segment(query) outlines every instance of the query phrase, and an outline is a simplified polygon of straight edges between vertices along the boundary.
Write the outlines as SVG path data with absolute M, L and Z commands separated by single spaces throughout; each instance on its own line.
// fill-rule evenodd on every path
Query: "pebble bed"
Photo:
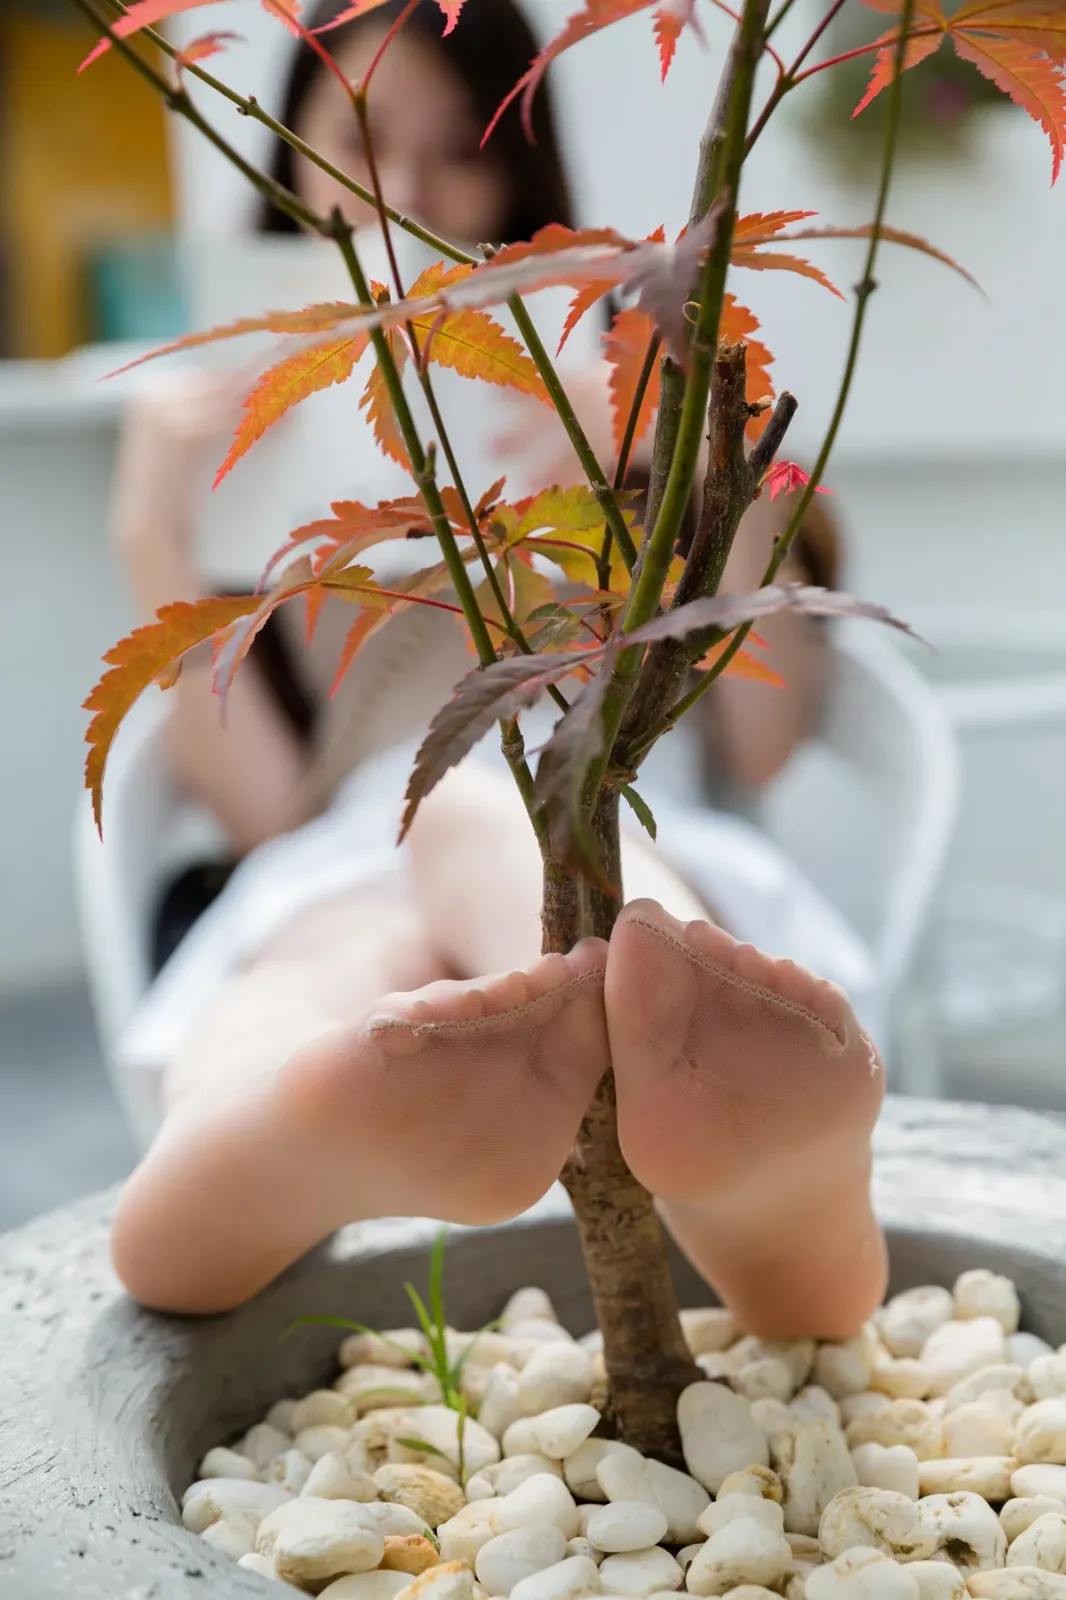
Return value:
M 1066 1600 L 1066 1353 L 1019 1329 L 1019 1300 L 1009 1279 L 976 1269 L 963 1274 L 952 1289 L 926 1286 L 895 1296 L 849 1343 L 768 1342 L 743 1334 L 728 1311 L 717 1307 L 683 1311 L 685 1334 L 704 1378 L 681 1393 L 678 1419 L 687 1473 L 596 1434 L 601 1417 L 593 1402 L 603 1374 L 598 1334 L 575 1340 L 559 1325 L 547 1296 L 535 1287 L 517 1291 L 493 1332 L 448 1334 L 450 1360 L 472 1345 L 461 1375 L 470 1410 L 460 1432 L 460 1413 L 442 1404 L 436 1379 L 404 1357 L 426 1351 L 418 1329 L 349 1335 L 340 1346 L 341 1375 L 332 1388 L 277 1402 L 240 1440 L 209 1450 L 182 1501 L 184 1525 L 244 1568 L 327 1600 L 656 1600 L 676 1593 L 752 1600 Z

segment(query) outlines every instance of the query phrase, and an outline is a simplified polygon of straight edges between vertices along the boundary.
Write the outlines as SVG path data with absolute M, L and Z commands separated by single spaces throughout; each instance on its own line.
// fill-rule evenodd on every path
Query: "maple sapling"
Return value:
M 645 756 L 727 669 L 761 675 L 745 644 L 757 619 L 790 609 L 810 616 L 870 616 L 901 628 L 883 609 L 816 587 L 776 582 L 822 482 L 851 391 L 881 245 L 888 239 L 955 265 L 931 245 L 885 222 L 900 127 L 900 78 L 950 39 L 957 51 L 1032 114 L 1049 134 L 1057 177 L 1066 138 L 1066 16 L 1047 0 L 971 0 L 948 18 L 935 0 L 867 0 L 898 19 L 873 46 L 874 73 L 863 106 L 884 90 L 890 99 L 875 216 L 865 227 L 823 227 L 804 209 L 746 216 L 738 207 L 746 158 L 785 96 L 835 62 L 810 60 L 845 0 L 826 0 L 818 24 L 791 63 L 778 50 L 792 1 L 742 0 L 700 150 L 688 223 L 672 243 L 662 229 L 638 242 L 610 228 L 543 227 L 532 238 L 470 253 L 394 210 L 382 194 L 369 118 L 375 68 L 412 8 L 398 14 L 362 83 L 346 82 L 322 37 L 305 28 L 298 0 L 261 0 L 342 82 L 368 163 L 369 187 L 359 183 L 202 64 L 225 47 L 226 35 L 208 34 L 181 52 L 154 30 L 166 17 L 213 0 L 75 0 L 102 37 L 90 59 L 114 48 L 278 210 L 338 247 L 354 289 L 352 301 L 275 312 L 176 341 L 168 351 L 265 330 L 290 342 L 250 392 L 220 479 L 282 415 L 307 396 L 353 377 L 367 355 L 374 357 L 360 403 L 383 451 L 410 473 L 414 493 L 374 506 L 345 501 L 292 533 L 252 597 L 170 604 L 116 647 L 92 696 L 87 778 L 99 819 L 105 760 L 124 713 L 151 682 L 173 683 L 184 654 L 214 640 L 216 688 L 223 696 L 261 627 L 278 607 L 302 596 L 312 621 L 327 595 L 343 595 L 354 611 L 339 671 L 398 613 L 416 604 L 450 612 L 463 622 L 479 661 L 432 720 L 409 780 L 401 839 L 428 794 L 494 724 L 541 850 L 543 950 L 566 953 L 590 933 L 608 939 L 622 903 L 619 808 L 623 799 L 651 832 L 655 823 L 636 786 Z M 602 1078 L 562 1177 L 572 1198 L 601 1331 L 608 1391 L 602 1403 L 618 1436 L 658 1459 L 677 1458 L 677 1394 L 697 1375 L 683 1334 L 653 1195 L 629 1171 L 618 1140 L 613 1076 Z M 845 369 L 827 435 L 810 475 L 778 458 L 797 404 L 788 392 L 776 397 L 756 319 L 733 292 L 735 271 L 787 270 L 838 294 L 819 267 L 789 247 L 827 237 L 867 242 Z M 439 366 L 552 405 L 574 449 L 574 482 L 509 502 L 503 485 L 465 485 L 432 382 Z M 368 281 L 353 226 L 338 209 L 325 216 L 241 157 L 186 93 L 189 76 L 259 123 L 377 213 L 391 258 L 391 285 Z M 604 342 L 612 406 L 613 461 L 598 459 L 522 298 L 553 284 L 575 291 L 563 338 L 610 295 L 620 300 Z M 664 78 L 685 27 L 699 28 L 695 0 L 588 0 L 516 83 L 487 132 L 519 105 L 526 123 L 549 62 L 590 34 L 636 11 L 652 10 Z M 799 491 L 756 592 L 724 597 L 718 591 L 741 519 L 758 497 Z M 435 538 L 441 560 L 388 587 L 361 560 L 370 548 L 415 535 Z M 405 286 L 390 242 L 395 225 L 435 248 L 443 259 Z M 561 715 L 532 766 L 521 714 L 546 694 Z M 629 467 L 653 424 L 646 505 L 638 518 L 627 490 Z M 432 438 L 422 436 L 408 395 L 418 386 L 432 418 Z M 777 72 L 766 102 L 755 110 L 757 71 L 768 60 Z M 439 0 L 447 35 L 465 0 Z M 140 35 L 171 62 L 162 68 L 132 43 Z M 507 306 L 519 339 L 492 316 L 492 306 Z M 333 22 L 374 9 L 383 0 L 362 0 Z M 683 528 L 695 504 L 695 529 L 686 544 Z

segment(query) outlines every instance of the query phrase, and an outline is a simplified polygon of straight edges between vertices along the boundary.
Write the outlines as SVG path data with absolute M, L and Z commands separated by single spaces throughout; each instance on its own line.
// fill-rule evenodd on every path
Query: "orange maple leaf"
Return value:
M 212 31 L 198 37 L 190 42 L 175 58 L 178 68 L 187 67 L 223 51 L 230 42 L 245 42 L 243 36 L 231 31 Z
M 371 372 L 359 406 L 364 410 L 380 449 L 406 470 L 410 471 L 410 462 L 400 429 L 396 419 L 381 367 L 376 364 Z
M 344 25 L 348 22 L 362 16 L 384 4 L 387 0 L 356 0 L 353 4 L 341 12 L 327 23 L 313 30 L 317 34 L 326 33 Z M 465 0 L 436 0 L 446 21 L 441 37 L 451 33 L 459 19 Z
M 226 458 L 218 470 L 213 487 L 217 487 L 236 463 L 266 431 L 282 418 L 291 408 L 314 393 L 347 380 L 367 348 L 370 334 L 361 333 L 305 348 L 289 356 L 263 374 L 243 403 L 243 415 Z
M 311 306 L 294 311 L 274 310 L 187 335 L 138 357 L 106 375 L 110 377 L 119 376 L 151 360 L 177 352 L 255 333 L 293 334 L 310 336 L 325 332 L 365 314 L 365 308 L 355 303 L 331 302 Z M 348 337 L 354 337 L 356 329 Z
M 911 68 L 934 54 L 948 37 L 961 58 L 968 61 L 1040 124 L 1049 137 L 1053 154 L 1053 183 L 1059 177 L 1066 149 L 1066 9 L 1059 0 L 967 0 L 947 18 L 940 0 L 919 0 L 905 46 L 904 69 Z M 868 90 L 852 115 L 856 116 L 893 81 L 899 29 L 883 34 Z M 896 0 L 865 0 L 872 10 L 898 12 Z
M 624 310 L 616 317 L 609 332 L 604 338 L 605 357 L 610 367 L 609 389 L 612 412 L 612 437 L 616 456 L 620 454 L 623 438 L 650 342 L 656 333 L 654 322 L 648 314 L 635 307 Z M 659 403 L 660 387 L 660 364 L 656 361 L 642 401 L 631 443 L 631 450 L 645 434 Z
M 695 26 L 693 0 L 586 0 L 584 8 L 570 17 L 560 32 L 542 49 L 526 72 L 498 107 L 482 139 L 484 145 L 509 106 L 521 96 L 522 116 L 527 135 L 532 139 L 532 101 L 538 87 L 552 61 L 574 45 L 613 24 L 639 12 L 655 7 L 655 27 L 663 78 L 667 74 L 676 46 L 677 38 L 686 24 Z
M 146 687 L 160 679 L 167 683 L 174 682 L 173 664 L 186 653 L 259 606 L 259 597 L 254 597 L 210 597 L 194 602 L 175 602 L 160 608 L 155 621 L 139 627 L 109 650 L 103 660 L 109 666 L 82 706 L 94 714 L 85 735 L 89 747 L 85 768 L 85 784 L 92 797 L 93 810 L 98 829 L 102 824 L 102 785 L 107 759 L 123 718 Z

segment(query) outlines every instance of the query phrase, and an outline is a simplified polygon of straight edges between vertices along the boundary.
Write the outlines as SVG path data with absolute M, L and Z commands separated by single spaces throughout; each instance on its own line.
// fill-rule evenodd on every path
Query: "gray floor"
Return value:
M 79 985 L 0 1000 L 0 1231 L 12 1228 L 40 1213 L 116 1181 L 130 1170 L 135 1155 L 102 1065 L 96 1043 L 87 995 Z

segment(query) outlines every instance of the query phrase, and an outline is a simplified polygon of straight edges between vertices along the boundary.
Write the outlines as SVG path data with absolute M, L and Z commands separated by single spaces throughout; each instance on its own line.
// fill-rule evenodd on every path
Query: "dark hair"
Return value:
M 538 48 L 527 22 L 513 0 L 470 0 L 448 40 L 441 42 L 443 16 L 436 0 L 421 0 L 404 26 L 442 49 L 467 90 L 478 118 L 486 127 L 502 101 L 529 66 Z M 485 160 L 496 159 L 509 181 L 509 207 L 497 240 L 485 242 L 507 243 L 525 239 L 550 222 L 573 226 L 572 202 L 560 152 L 548 85 L 539 85 L 532 111 L 533 144 L 523 130 L 518 102 L 512 103 L 495 129 Z M 303 40 L 296 45 L 284 98 L 282 120 L 289 129 L 297 130 L 309 92 L 324 67 Z M 390 26 L 400 15 L 405 0 L 389 0 L 324 37 L 330 48 L 359 28 Z M 287 188 L 294 189 L 295 168 L 294 151 L 278 139 L 271 166 L 272 176 Z M 259 231 L 275 233 L 297 232 L 297 223 L 268 204 L 260 216 Z M 310 29 L 322 27 L 348 6 L 350 0 L 321 0 L 307 22 Z

